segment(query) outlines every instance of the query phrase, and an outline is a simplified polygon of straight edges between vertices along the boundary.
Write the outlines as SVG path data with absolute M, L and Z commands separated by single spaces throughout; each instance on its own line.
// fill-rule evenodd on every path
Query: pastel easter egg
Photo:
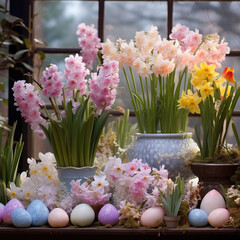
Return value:
M 208 216 L 205 211 L 204 211 L 200 209 L 194 209 L 190 211 L 189 216 L 188 215 L 190 225 L 194 226 L 195 227 L 203 227 L 207 225 L 208 223 Z
M 163 208 L 161 207 L 152 207 L 143 212 L 143 213 L 141 217 L 141 222 L 142 226 L 148 227 L 148 228 L 161 226 L 163 223 L 163 218 L 165 214 L 165 212 Z
M 109 204 L 104 205 L 101 209 L 98 215 L 98 219 L 99 221 L 102 225 L 106 225 L 108 224 L 113 225 L 117 224 L 119 219 L 119 215 L 118 211 L 115 206 L 111 205 L 113 204 L 107 203 Z
M 209 214 L 208 219 L 209 224 L 213 227 L 222 227 L 226 226 L 226 225 L 228 222 L 230 218 L 230 214 L 228 210 L 224 208 L 219 208 L 214 210 Z
M 201 209 L 207 213 L 207 215 L 209 215 L 211 211 L 212 211 L 218 208 L 226 208 L 226 206 L 225 201 L 223 197 L 219 192 L 214 189 L 213 189 L 206 194 L 202 200 L 200 207 L 200 209 Z
M 31 215 L 32 219 L 32 226 L 41 226 L 47 224 L 48 220 L 49 211 L 45 204 L 41 201 L 39 200 L 35 200 L 28 206 L 27 210 L 30 215 Z
M 14 210 L 11 217 L 12 217 L 12 222 L 15 227 L 19 227 L 23 228 L 26 227 L 30 227 L 32 222 L 32 218 L 30 214 L 24 209 L 20 208 L 16 208 L 18 209 L 14 209 Z
M 22 203 L 18 200 L 14 198 L 12 199 L 5 205 L 2 215 L 2 220 L 3 218 L 4 223 L 8 224 L 12 224 L 12 221 L 11 216 L 14 210 L 14 209 L 19 208 L 25 209 L 24 208 L 24 207 Z
M 70 217 L 71 222 L 73 225 L 82 226 L 87 226 L 93 223 L 93 222 L 95 218 L 95 213 L 91 206 L 90 206 L 87 204 L 83 203 L 78 205 L 72 210 Z
M 4 211 L 4 206 L 1 202 L 0 205 L 0 223 L 2 223 L 3 219 L 2 220 L 3 209 Z
M 52 210 L 49 214 L 48 218 L 48 222 L 50 226 L 56 228 L 60 227 L 64 227 L 68 225 L 69 221 L 69 217 L 67 213 L 63 209 L 59 208 L 56 208 Z

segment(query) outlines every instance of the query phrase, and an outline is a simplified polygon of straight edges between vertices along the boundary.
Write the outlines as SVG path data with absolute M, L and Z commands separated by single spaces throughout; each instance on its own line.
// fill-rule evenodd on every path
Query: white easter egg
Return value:
M 208 219 L 209 224 L 213 227 L 224 227 L 228 222 L 230 218 L 230 214 L 228 210 L 224 208 L 219 208 L 214 210 L 209 214 Z
M 165 214 L 165 212 L 163 208 L 161 207 L 152 207 L 144 211 L 144 212 L 141 217 L 141 222 L 142 226 L 149 227 L 157 227 L 163 224 L 163 217 Z
M 200 209 L 201 209 L 207 213 L 209 215 L 211 211 L 212 211 L 218 208 L 226 208 L 226 206 L 225 201 L 223 197 L 219 192 L 214 189 L 213 189 L 206 194 L 202 200 L 200 207 Z
M 69 217 L 68 215 L 63 209 L 59 208 L 56 208 L 52 210 L 49 214 L 48 218 L 48 222 L 50 226 L 55 228 L 60 227 L 64 227 L 68 225 L 69 221 Z
M 82 226 L 87 226 L 93 223 L 93 222 L 95 218 L 95 213 L 91 206 L 90 206 L 87 204 L 86 204 L 83 203 L 76 206 L 71 213 L 70 218 L 71 222 L 73 225 Z

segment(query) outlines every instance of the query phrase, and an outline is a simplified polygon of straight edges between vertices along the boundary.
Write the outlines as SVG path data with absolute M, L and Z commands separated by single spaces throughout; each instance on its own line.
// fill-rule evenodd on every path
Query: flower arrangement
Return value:
M 100 173 L 100 175 L 99 176 L 95 175 L 93 180 L 89 183 L 86 181 L 81 184 L 81 180 L 75 180 L 77 181 L 72 180 L 71 185 L 72 186 L 71 191 L 71 195 L 75 203 L 79 204 L 80 203 L 86 203 L 90 205 L 91 206 L 103 206 L 110 199 L 111 195 L 111 193 L 109 193 L 109 183 L 106 179 L 106 175 Z
M 233 74 L 234 70 L 226 67 L 221 75 L 215 71 L 216 66 L 213 64 L 207 64 L 206 62 L 202 62 L 200 67 L 195 66 L 195 70 L 192 73 L 191 83 L 195 90 L 194 91 L 188 90 L 188 92 L 183 91 L 181 98 L 178 102 L 180 108 L 186 108 L 193 113 L 201 113 L 201 124 L 202 140 L 201 142 L 199 131 L 195 125 L 195 131 L 200 152 L 200 162 L 207 162 L 211 161 L 216 162 L 219 160 L 228 161 L 227 157 L 219 159 L 218 156 L 227 151 L 226 148 L 225 142 L 228 129 L 233 112 L 240 94 L 240 88 L 236 83 Z M 233 86 L 229 86 L 232 82 Z
M 20 176 L 20 183 L 18 187 L 14 182 L 11 182 L 7 192 L 9 199 L 15 198 L 21 201 L 26 208 L 33 200 L 37 199 L 42 201 L 50 210 L 57 207 L 60 207 L 64 209 L 68 212 L 72 211 L 73 201 L 66 189 L 60 184 L 56 168 L 54 166 L 56 160 L 53 154 L 49 153 L 44 154 L 39 152 L 39 157 L 40 161 L 37 162 L 34 158 L 28 158 L 29 169 L 29 173 L 23 171 Z
M 123 164 L 120 158 L 110 157 L 108 161 L 105 166 L 104 172 L 109 183 L 110 189 L 113 193 L 112 198 L 113 203 L 117 206 L 120 206 L 121 201 L 125 201 L 135 205 L 139 205 L 143 204 L 146 208 L 147 207 L 157 206 L 161 204 L 160 191 L 165 194 L 167 190 L 167 186 L 173 186 L 173 183 L 171 179 L 168 179 L 168 172 L 163 166 L 158 170 L 154 168 L 152 170 L 146 163 L 142 163 L 142 159 L 134 159 L 130 162 L 124 163 Z M 150 193 L 147 190 L 152 189 Z
M 157 30 L 157 27 L 152 26 L 149 32 L 136 32 L 135 39 L 128 43 L 124 40 L 120 39 L 114 43 L 109 40 L 102 44 L 103 59 L 113 60 L 117 60 L 124 73 L 131 98 L 132 105 L 138 122 L 139 132 L 153 133 L 157 133 L 160 124 L 161 133 L 172 133 L 185 132 L 188 114 L 185 108 L 178 109 L 178 100 L 180 96 L 180 89 L 182 86 L 185 92 L 190 88 L 190 83 L 188 75 L 188 71 L 192 71 L 195 65 L 199 65 L 203 61 L 214 64 L 219 68 L 222 62 L 225 58 L 226 53 L 230 53 L 226 42 L 220 41 L 220 37 L 216 34 L 207 35 L 203 37 L 196 28 L 195 32 L 184 26 L 178 24 L 171 30 L 170 39 L 172 40 L 162 39 Z M 133 69 L 137 73 L 140 85 L 138 89 Z M 130 78 L 127 71 L 124 66 L 129 66 Z
M 99 139 L 103 128 L 108 116 L 108 111 L 115 100 L 117 86 L 119 81 L 118 70 L 118 62 L 114 61 L 105 61 L 103 65 L 99 67 L 98 73 L 92 73 L 91 78 L 87 80 L 86 76 L 90 73 L 88 69 L 86 69 L 81 57 L 76 54 L 75 56 L 71 55 L 65 59 L 65 68 L 64 75 L 66 79 L 66 83 L 64 85 L 63 76 L 56 65 L 52 64 L 43 71 L 43 77 L 38 85 L 40 89 L 35 89 L 34 85 L 27 83 L 23 80 L 15 82 L 13 89 L 17 108 L 22 114 L 26 122 L 30 124 L 33 130 L 43 137 L 46 136 L 49 141 L 57 162 L 57 166 L 75 166 L 80 167 L 93 165 Z M 53 108 L 54 112 L 52 115 L 48 110 L 43 97 L 48 99 Z M 59 104 L 61 104 L 63 111 L 60 110 Z

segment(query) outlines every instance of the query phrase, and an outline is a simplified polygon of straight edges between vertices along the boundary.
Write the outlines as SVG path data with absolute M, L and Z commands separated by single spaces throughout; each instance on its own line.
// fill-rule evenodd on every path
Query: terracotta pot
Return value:
M 163 217 L 166 227 L 169 228 L 176 228 L 178 225 L 180 220 L 180 216 L 165 216 Z
M 199 178 L 199 182 L 203 182 L 203 189 L 201 189 L 200 194 L 202 198 L 204 197 L 206 193 L 213 189 L 214 189 L 222 193 L 222 191 L 220 185 L 221 185 L 225 188 L 231 187 L 230 186 L 234 183 L 231 181 L 231 177 L 235 174 L 234 173 L 240 165 L 236 163 L 232 164 L 223 164 L 197 163 L 193 163 L 189 165 L 193 173 L 194 174 Z

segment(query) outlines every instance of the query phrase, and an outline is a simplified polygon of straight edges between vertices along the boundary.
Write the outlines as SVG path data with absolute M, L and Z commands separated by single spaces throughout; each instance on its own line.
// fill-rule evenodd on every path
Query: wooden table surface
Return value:
M 193 240 L 215 240 L 240 240 L 240 229 L 221 228 L 217 229 L 208 227 L 204 228 L 194 228 L 180 229 L 182 228 L 170 229 L 165 228 L 159 229 L 149 229 L 143 228 L 139 229 L 117 228 L 110 228 L 88 227 L 83 228 L 77 227 L 56 228 L 44 227 L 16 228 L 14 227 L 0 226 L 0 240 L 38 240 L 42 239 L 47 240 L 63 240 L 61 239 L 68 240 L 104 240 L 126 240 L 131 239 L 142 240 L 163 239 L 176 240 L 180 239 Z

